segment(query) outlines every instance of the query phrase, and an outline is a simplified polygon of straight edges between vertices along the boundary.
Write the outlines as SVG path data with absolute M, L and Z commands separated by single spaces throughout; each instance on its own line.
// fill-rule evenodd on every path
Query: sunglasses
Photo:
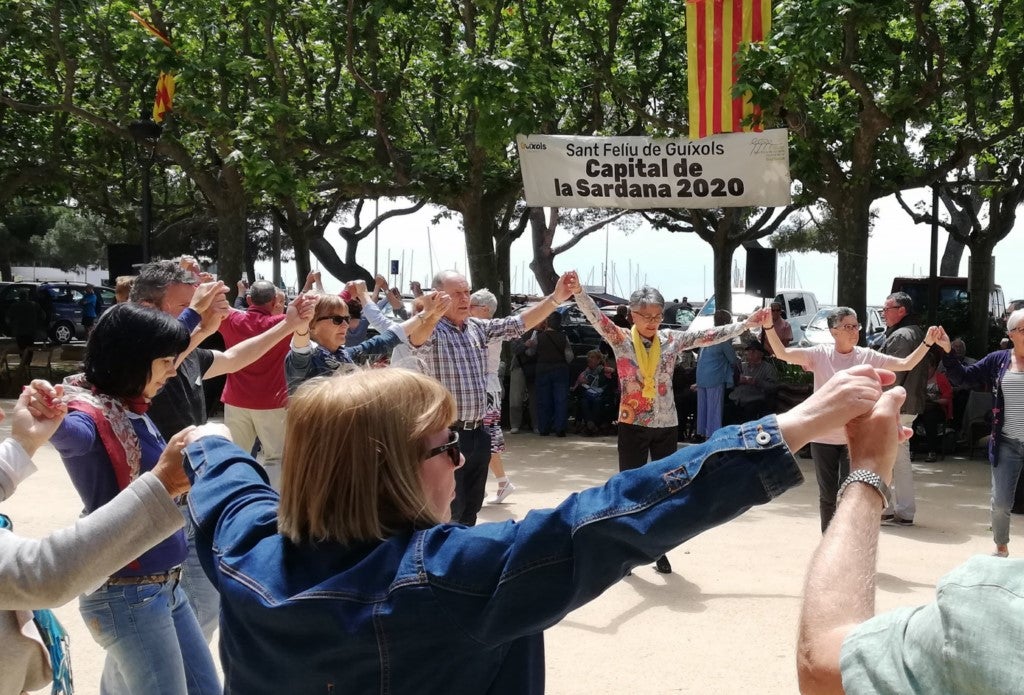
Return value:
M 459 437 L 458 432 L 450 429 L 448 441 L 444 444 L 428 451 L 423 460 L 429 459 L 442 453 L 446 453 L 450 459 L 453 467 L 458 468 L 462 465 L 459 444 Z
M 315 324 L 325 320 L 330 320 L 334 325 L 339 326 L 345 323 L 349 320 L 349 315 L 332 315 L 318 318 L 315 320 Z

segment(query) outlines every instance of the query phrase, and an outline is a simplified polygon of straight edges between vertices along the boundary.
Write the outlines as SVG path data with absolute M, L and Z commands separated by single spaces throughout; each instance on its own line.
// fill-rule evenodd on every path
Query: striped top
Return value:
M 1024 441 L 1024 372 L 1007 371 L 1003 377 L 1001 385 L 1004 397 L 1004 406 L 1005 420 L 1002 432 L 1004 436 L 1020 441 Z

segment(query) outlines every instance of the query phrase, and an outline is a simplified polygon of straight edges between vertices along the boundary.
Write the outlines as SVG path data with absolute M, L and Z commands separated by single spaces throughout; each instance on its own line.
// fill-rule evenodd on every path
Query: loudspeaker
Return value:
M 776 293 L 776 280 L 777 250 L 770 248 L 747 248 L 745 290 L 747 294 L 753 295 L 764 298 L 773 298 Z
M 112 287 L 117 277 L 124 275 L 138 275 L 138 270 L 136 266 L 143 262 L 142 246 L 137 244 L 107 244 L 107 254 L 110 283 Z

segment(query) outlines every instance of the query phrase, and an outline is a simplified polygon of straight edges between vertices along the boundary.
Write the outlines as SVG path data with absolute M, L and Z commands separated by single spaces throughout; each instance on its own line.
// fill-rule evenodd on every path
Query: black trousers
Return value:
M 814 462 L 819 492 L 819 510 L 821 530 L 824 533 L 836 511 L 838 489 L 842 482 L 849 475 L 850 467 L 849 451 L 846 445 L 825 444 L 812 442 L 810 445 L 812 458 Z
M 486 430 L 482 426 L 471 430 L 461 429 L 456 430 L 459 436 L 459 447 L 465 459 L 465 464 L 454 472 L 456 486 L 455 497 L 451 503 L 452 521 L 470 526 L 475 525 L 478 513 L 482 506 L 484 498 L 490 457 L 490 439 Z
M 658 428 L 645 427 L 619 423 L 617 445 L 620 471 L 631 470 L 646 464 L 650 460 L 659 460 L 673 454 L 677 449 L 677 426 Z

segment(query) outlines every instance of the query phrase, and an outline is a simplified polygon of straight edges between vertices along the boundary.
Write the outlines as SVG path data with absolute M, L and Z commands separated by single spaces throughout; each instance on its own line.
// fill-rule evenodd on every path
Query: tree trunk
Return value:
M 837 305 L 851 307 L 859 317 L 866 317 L 866 273 L 870 219 L 871 194 L 865 189 L 848 189 L 849 198 L 842 208 L 844 215 L 835 219 L 839 225 L 837 297 Z M 877 303 L 881 304 L 884 297 L 877 297 Z M 861 339 L 862 343 L 865 339 L 862 333 Z
M 248 230 L 247 216 L 244 202 L 240 202 L 236 205 L 224 206 L 218 206 L 216 219 L 218 231 L 217 240 L 218 244 L 217 253 L 218 275 L 220 280 L 224 281 L 229 288 L 235 286 L 242 276 L 245 265 L 245 241 Z
M 939 270 L 939 275 L 955 277 L 959 275 L 959 269 L 965 247 L 965 245 L 957 240 L 951 235 L 949 235 L 940 261 Z M 970 230 L 965 230 L 969 233 Z
M 968 355 L 983 355 L 990 352 L 988 341 L 990 324 L 989 307 L 989 295 L 993 282 L 992 252 L 994 248 L 994 244 L 977 244 L 972 250 L 970 258 L 969 289 L 970 296 L 969 319 L 970 332 L 968 338 Z
M 713 245 L 713 285 L 716 310 L 732 311 L 732 266 L 733 256 L 736 246 L 716 234 Z
M 271 253 L 272 269 L 272 280 L 276 287 L 283 287 L 283 283 L 281 261 L 281 241 L 282 231 L 280 225 L 276 219 L 272 215 L 272 249 Z M 303 285 L 299 283 L 300 288 Z
M 352 253 L 353 259 L 350 263 L 341 259 L 332 245 L 324 237 L 316 237 L 308 243 L 308 250 L 320 261 L 324 270 L 337 279 L 344 282 L 361 279 L 367 282 L 370 287 L 374 280 L 373 273 L 354 262 L 354 252 Z M 308 264 L 308 252 L 307 254 L 307 266 Z
M 482 200 L 473 200 L 462 210 L 464 231 L 469 263 L 469 281 L 472 288 L 476 289 L 486 287 L 493 290 L 500 285 L 493 242 L 494 236 L 496 210 L 490 209 Z
M 539 207 L 530 207 L 529 212 L 529 221 L 531 232 L 533 252 L 533 259 L 529 264 L 542 290 L 546 294 L 553 291 L 558 279 L 558 275 L 553 266 L 554 255 L 552 252 L 553 232 L 550 228 L 545 217 L 544 209 Z

